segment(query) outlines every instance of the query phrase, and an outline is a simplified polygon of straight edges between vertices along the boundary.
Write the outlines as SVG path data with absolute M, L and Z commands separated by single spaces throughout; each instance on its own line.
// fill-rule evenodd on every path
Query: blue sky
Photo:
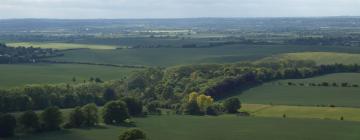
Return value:
M 79 18 L 83 19 L 100 18 L 181 18 L 204 17 L 287 17 L 342 16 L 360 16 L 360 0 L 0 0 L 0 18 L 51 18 L 74 19 Z

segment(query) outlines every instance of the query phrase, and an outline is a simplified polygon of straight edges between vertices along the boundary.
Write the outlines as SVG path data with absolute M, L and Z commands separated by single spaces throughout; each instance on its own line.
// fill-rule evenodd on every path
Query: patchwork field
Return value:
M 266 139 L 287 140 L 305 140 L 358 140 L 360 137 L 359 130 L 360 132 L 360 123 L 354 122 L 340 121 L 324 120 L 320 121 L 316 119 L 290 119 L 270 118 L 238 117 L 229 115 L 229 116 L 208 117 L 188 116 L 152 116 L 145 118 L 135 118 L 137 127 L 141 128 L 146 132 L 150 139 L 155 140 L 216 140 L 220 139 L 224 140 L 236 138 L 240 138 L 243 140 L 262 140 Z M 77 129 L 34 135 L 19 136 L 12 139 L 39 140 L 105 140 L 114 140 L 127 128 L 123 127 L 107 126 L 106 127 L 94 129 Z M 337 132 L 335 133 L 328 133 L 330 132 Z
M 270 117 L 281 118 L 285 114 L 287 119 L 288 118 L 297 118 L 318 119 L 322 119 L 329 120 L 327 119 L 336 120 L 340 120 L 342 116 L 344 120 L 349 121 L 360 121 L 360 110 L 359 108 L 355 108 L 333 107 L 320 107 L 298 106 L 275 105 L 251 104 L 243 104 L 241 110 L 249 112 L 252 116 L 261 117 Z
M 0 64 L 0 88 L 9 87 L 20 86 L 28 84 L 38 84 L 61 83 L 68 83 L 72 82 L 73 77 L 75 77 L 77 82 L 83 82 L 83 80 L 89 80 L 90 77 L 98 77 L 104 80 L 110 80 L 119 79 L 138 69 L 122 68 L 101 66 L 87 65 L 60 64 L 10 64 L 12 65 Z
M 234 93 L 235 95 L 237 94 L 241 101 L 245 103 L 264 104 L 296 105 L 319 106 L 331 106 L 329 105 L 352 107 L 360 107 L 359 99 L 360 99 L 360 87 L 336 87 L 328 86 L 330 87 L 318 86 L 313 87 L 311 86 L 288 86 L 287 83 L 290 82 L 297 83 L 301 83 L 308 84 L 306 83 L 338 82 L 336 83 L 348 82 L 354 84 L 360 84 L 360 73 L 342 73 L 340 74 L 334 74 L 328 75 L 312 78 L 305 79 L 283 80 L 266 83 L 260 86 L 246 90 L 248 91 Z
M 81 44 L 63 43 L 48 43 L 30 42 L 22 42 L 18 43 L 8 43 L 9 46 L 16 47 L 20 46 L 29 47 L 31 46 L 37 48 L 47 48 L 60 50 L 73 49 L 78 49 L 82 48 L 91 49 L 108 50 L 112 50 L 118 48 L 120 48 L 120 46 L 101 45 L 96 45 L 90 44 L 92 45 L 86 44 Z

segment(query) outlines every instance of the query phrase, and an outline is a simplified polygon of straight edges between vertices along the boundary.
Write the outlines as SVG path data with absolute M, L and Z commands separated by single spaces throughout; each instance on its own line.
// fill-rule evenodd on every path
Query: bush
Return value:
M 0 137 L 10 137 L 14 135 L 15 131 L 14 131 L 16 127 L 16 120 L 14 116 L 10 114 L 0 114 Z
M 59 130 L 61 125 L 63 121 L 62 114 L 59 109 L 58 107 L 50 107 L 46 109 L 41 113 L 41 120 L 43 129 L 46 130 L 50 131 Z
M 159 104 L 158 102 L 150 102 L 146 107 L 147 111 L 149 114 L 153 114 L 160 115 L 161 114 L 161 110 L 159 108 L 158 110 Z
M 210 106 L 206 108 L 206 114 L 209 115 L 215 116 L 219 114 L 218 113 L 217 110 L 212 106 Z
M 128 110 L 126 104 L 122 101 L 111 101 L 104 106 L 103 115 L 104 122 L 107 124 L 118 124 L 123 122 L 130 117 L 129 116 Z
M 25 131 L 30 132 L 35 132 L 40 130 L 40 123 L 38 115 L 33 111 L 26 111 L 26 112 L 22 114 L 19 118 L 19 122 Z
M 229 98 L 231 99 L 227 99 L 224 104 L 224 106 L 228 113 L 236 113 L 239 111 L 237 110 L 241 108 L 241 103 L 239 99 L 237 98 Z
M 130 97 L 126 97 L 122 100 L 126 103 L 128 109 L 129 115 L 134 116 L 139 116 L 144 114 L 142 114 L 143 112 L 143 105 L 141 101 L 135 98 Z
M 86 119 L 84 114 L 80 107 L 76 107 L 70 114 L 69 119 L 69 121 L 67 125 L 65 126 L 72 128 L 78 128 L 82 127 L 85 123 L 85 119 Z
M 98 110 L 96 105 L 94 104 L 88 104 L 84 106 L 83 105 L 82 109 L 85 118 L 84 125 L 88 127 L 97 125 L 98 123 L 99 118 L 98 117 Z
M 190 115 L 203 115 L 203 114 L 200 109 L 200 108 L 197 103 L 196 101 L 191 101 L 187 103 L 186 102 L 184 109 L 185 114 Z
M 142 130 L 138 129 L 129 129 L 127 130 L 122 134 L 119 136 L 119 140 L 144 140 L 146 139 L 146 135 Z

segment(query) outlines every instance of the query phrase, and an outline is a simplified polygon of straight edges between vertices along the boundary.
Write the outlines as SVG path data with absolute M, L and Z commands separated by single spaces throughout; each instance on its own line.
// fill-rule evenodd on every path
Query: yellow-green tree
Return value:
M 193 92 L 189 94 L 189 97 L 188 102 L 194 101 L 198 101 L 197 100 L 198 93 L 197 92 Z
M 207 107 L 211 106 L 214 100 L 213 99 L 211 96 L 207 96 L 202 94 L 202 95 L 197 96 L 196 100 L 199 107 L 200 107 L 201 111 L 205 111 Z

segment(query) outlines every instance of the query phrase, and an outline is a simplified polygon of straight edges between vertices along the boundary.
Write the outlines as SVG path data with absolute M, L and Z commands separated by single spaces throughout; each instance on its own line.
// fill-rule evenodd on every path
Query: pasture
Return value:
M 53 49 L 59 50 L 76 49 L 89 49 L 106 50 L 113 50 L 117 48 L 120 48 L 120 46 L 101 45 L 87 44 L 82 44 L 64 43 L 48 43 L 30 42 L 21 42 L 17 43 L 8 43 L 7 45 L 11 46 L 12 47 L 17 47 L 21 46 L 26 47 L 31 47 L 31 46 L 35 48 Z
M 287 83 L 291 81 L 291 82 L 296 83 L 307 83 L 336 82 L 340 83 L 345 82 L 349 82 L 353 84 L 357 84 L 360 83 L 360 73 L 340 73 L 338 74 L 334 74 L 304 79 L 281 80 L 267 83 L 250 89 L 242 92 L 236 90 L 233 94 L 240 98 L 241 101 L 245 103 L 258 104 L 269 104 L 292 105 L 321 106 L 327 106 L 331 105 L 349 107 L 360 107 L 359 99 L 360 99 L 360 87 L 335 87 L 331 86 L 327 87 L 321 86 L 288 86 Z
M 360 121 L 360 110 L 359 108 L 355 108 L 333 107 L 320 107 L 300 106 L 296 106 L 278 105 L 274 105 L 252 104 L 243 104 L 241 110 L 249 112 L 252 116 L 259 117 L 272 117 L 281 118 L 285 114 L 287 119 L 288 118 L 294 118 L 315 119 L 322 119 L 329 120 L 327 119 L 336 120 L 340 120 L 342 116 L 346 121 Z
M 320 121 L 316 119 L 285 119 L 273 118 L 251 117 L 238 117 L 231 115 L 213 117 L 205 116 L 151 116 L 144 118 L 133 118 L 137 126 L 145 131 L 151 140 L 217 140 L 221 139 L 226 140 L 231 139 L 254 140 L 274 139 L 279 140 L 305 140 L 358 140 L 360 137 L 360 123 L 343 121 L 323 120 Z M 108 126 L 90 129 L 75 129 L 39 134 L 19 136 L 10 140 L 18 139 L 29 140 L 102 140 L 116 140 L 121 133 L 126 129 L 126 127 Z
M 90 77 L 97 77 L 103 80 L 113 80 L 120 79 L 124 77 L 133 71 L 139 70 L 140 69 L 124 68 L 112 67 L 89 65 L 85 65 L 63 64 L 9 64 L 11 65 L 5 64 L 0 64 L 0 88 L 12 87 L 17 86 L 21 86 L 29 84 L 40 84 L 63 83 L 73 83 L 72 79 L 75 77 L 77 82 L 82 82 L 85 80 L 89 80 Z

